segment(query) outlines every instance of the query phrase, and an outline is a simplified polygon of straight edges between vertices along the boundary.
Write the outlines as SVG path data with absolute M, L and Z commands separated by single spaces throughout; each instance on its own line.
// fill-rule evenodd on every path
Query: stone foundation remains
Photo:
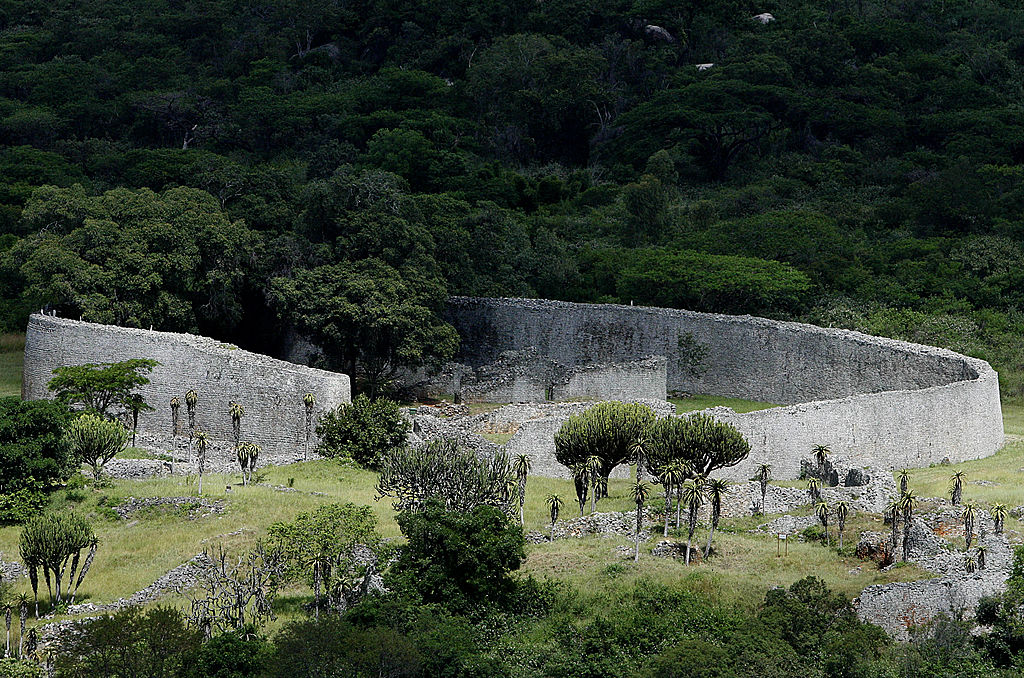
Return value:
M 986 362 L 941 349 L 839 330 L 745 316 L 732 316 L 668 309 L 531 300 L 452 297 L 445 315 L 463 337 L 459 360 L 475 377 L 511 355 L 543 374 L 551 363 L 578 369 L 593 365 L 625 365 L 654 356 L 665 357 L 667 390 L 744 398 L 788 406 L 741 414 L 719 407 L 712 413 L 741 430 L 753 447 L 747 461 L 723 473 L 732 479 L 749 479 L 758 463 L 771 463 L 776 479 L 797 479 L 801 462 L 817 444 L 830 446 L 834 457 L 850 467 L 919 467 L 949 459 L 952 463 L 992 455 L 1004 442 L 997 375 Z M 595 397 L 611 399 L 607 394 L 618 383 L 621 392 L 614 399 L 637 399 L 631 383 L 608 369 Z M 558 428 L 549 420 L 547 428 L 534 434 L 525 451 L 531 452 Z M 537 384 L 518 386 L 500 395 L 536 394 Z M 502 396 L 499 401 L 528 399 Z
M 101 325 L 36 314 L 30 317 L 26 339 L 22 397 L 29 400 L 53 397 L 46 387 L 56 367 L 94 363 L 116 362 L 136 358 L 153 358 L 161 363 L 149 374 L 150 383 L 139 390 L 155 411 L 142 413 L 139 418 L 140 439 L 148 447 L 164 451 L 187 446 L 188 420 L 184 394 L 191 389 L 197 390 L 196 429 L 210 435 L 212 448 L 224 448 L 233 437 L 229 403 L 239 402 L 245 409 L 241 422 L 241 439 L 262 445 L 261 463 L 283 463 L 301 458 L 306 441 L 304 394 L 314 393 L 317 413 L 351 400 L 349 376 L 297 365 L 250 352 L 204 337 Z M 172 441 L 171 397 L 180 398 L 178 438 Z

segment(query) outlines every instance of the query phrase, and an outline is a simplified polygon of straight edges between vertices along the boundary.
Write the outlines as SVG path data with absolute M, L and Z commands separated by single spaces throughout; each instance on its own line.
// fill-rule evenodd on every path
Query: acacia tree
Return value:
M 516 456 L 512 464 L 512 471 L 516 474 L 517 486 L 517 495 L 519 506 L 520 524 L 525 527 L 524 509 L 527 478 L 532 463 L 531 458 L 528 454 L 521 454 Z
M 643 436 L 647 427 L 655 418 L 654 412 L 647 406 L 633 403 L 605 402 L 589 408 L 580 414 L 569 417 L 555 436 L 555 455 L 557 460 L 569 469 L 581 464 L 586 464 L 595 456 L 599 461 L 595 488 L 606 487 L 605 482 L 614 468 L 635 456 L 635 442 Z
M 98 543 L 96 536 L 87 522 L 78 515 L 71 513 L 51 513 L 37 516 L 25 523 L 20 536 L 19 547 L 20 555 L 29 572 L 36 604 L 36 614 L 38 618 L 38 571 L 42 570 L 53 605 L 72 601 L 91 565 Z M 90 549 L 83 566 L 79 572 L 81 552 L 86 548 Z M 66 587 L 64 581 L 64 574 L 68 574 Z
M 128 412 L 135 389 L 150 383 L 146 375 L 160 363 L 151 359 L 132 359 L 127 361 L 108 363 L 92 363 L 74 366 L 63 366 L 54 370 L 54 377 L 48 382 L 48 389 L 55 394 L 56 399 L 70 406 L 108 418 L 114 414 L 110 410 L 117 406 Z
M 634 556 L 634 562 L 639 562 L 639 548 L 642 529 L 644 510 L 644 506 L 649 494 L 648 486 L 644 483 L 638 480 L 634 484 L 631 489 L 631 495 L 636 507 L 635 551 Z
M 125 448 L 128 441 L 128 432 L 120 422 L 106 419 L 94 414 L 84 414 L 73 421 L 68 427 L 67 436 L 74 455 L 91 467 L 95 479 L 99 480 L 106 463 Z
M 966 477 L 966 473 L 961 470 L 956 470 L 950 477 L 950 489 L 949 491 L 952 505 L 960 505 L 962 498 L 962 490 L 963 482 Z
M 770 464 L 762 463 L 758 465 L 755 474 L 755 479 L 759 483 L 761 495 L 761 503 L 758 511 L 763 515 L 765 511 L 766 493 L 768 484 L 772 477 L 772 468 Z
M 709 557 L 714 533 L 718 526 L 721 515 L 722 505 L 722 501 L 728 492 L 730 484 L 727 480 L 715 478 L 708 481 L 707 486 L 707 495 L 711 505 L 710 528 L 707 543 L 704 554 L 705 559 Z

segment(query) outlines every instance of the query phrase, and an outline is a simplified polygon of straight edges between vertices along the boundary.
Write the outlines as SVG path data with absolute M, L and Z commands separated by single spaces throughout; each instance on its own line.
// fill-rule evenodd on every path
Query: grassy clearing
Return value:
M 675 405 L 677 414 L 717 407 L 721 406 L 728 407 L 739 413 L 743 413 L 781 406 L 777 404 L 721 396 L 703 395 L 693 395 L 686 398 L 672 398 L 668 400 Z
M 24 354 L 25 334 L 1 334 L 0 339 L 0 396 L 21 396 L 22 371 Z
M 955 470 L 963 470 L 966 474 L 963 490 L 963 501 L 975 501 L 984 504 L 1002 502 L 1012 506 L 1024 505 L 1024 442 L 1017 441 L 1009 444 L 993 456 L 978 460 L 953 465 L 911 470 L 911 485 L 919 496 L 929 496 L 942 497 L 947 496 L 950 476 Z M 995 485 L 979 485 L 976 481 L 988 481 Z
M 1002 408 L 1004 424 L 1004 431 L 1009 436 L 1017 436 L 1024 437 L 1024 401 L 1018 400 L 1010 400 L 1002 402 Z
M 370 505 L 377 516 L 379 531 L 386 537 L 401 536 L 389 500 L 375 501 L 375 473 L 320 460 L 266 470 L 266 484 L 294 486 L 295 492 L 282 492 L 266 486 L 239 487 L 237 476 L 209 475 L 204 478 L 204 497 L 227 501 L 225 514 L 190 521 L 171 513 L 154 512 L 120 521 L 109 509 L 128 497 L 192 495 L 194 488 L 181 477 L 138 481 L 117 481 L 109 488 L 56 492 L 53 508 L 71 507 L 90 516 L 102 544 L 78 601 L 109 602 L 139 590 L 200 551 L 222 545 L 237 553 L 265 535 L 267 526 L 329 502 L 344 501 Z M 720 597 L 724 601 L 753 607 L 760 603 L 768 587 L 789 584 L 810 573 L 823 578 L 836 589 L 853 596 L 868 584 L 921 577 L 915 568 L 900 568 L 887 573 L 821 545 L 791 541 L 788 557 L 777 558 L 775 537 L 749 532 L 762 518 L 725 519 L 715 542 L 721 555 L 709 563 L 687 567 L 676 561 L 651 557 L 649 552 L 661 531 L 651 532 L 638 566 L 617 552 L 615 547 L 632 544 L 630 539 L 595 537 L 530 546 L 523 573 L 574 584 L 584 591 L 628 591 L 639 577 Z M 562 520 L 579 515 L 571 484 L 566 480 L 536 477 L 529 480 L 525 509 L 526 529 L 546 532 L 549 520 L 545 498 L 558 493 L 564 501 Z M 628 480 L 611 480 L 608 498 L 598 503 L 599 512 L 632 510 Z M 298 587 L 284 591 L 278 608 L 283 619 L 294 617 L 310 593 Z M 0 529 L 0 551 L 6 560 L 16 560 L 19 528 L 10 526 Z M 878 519 L 863 515 L 852 520 L 846 534 L 851 541 L 859 529 L 881 529 Z M 183 605 L 187 598 L 176 595 L 163 601 Z M 697 537 L 700 544 L 707 538 L 702 528 Z M 656 495 L 651 506 L 661 504 Z

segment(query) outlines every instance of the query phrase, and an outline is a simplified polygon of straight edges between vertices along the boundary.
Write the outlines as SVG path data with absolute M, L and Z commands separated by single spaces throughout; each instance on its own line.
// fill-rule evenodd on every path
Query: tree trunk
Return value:
M 27 604 L 21 603 L 19 606 L 20 630 L 19 637 L 19 644 L 18 659 L 24 659 L 24 653 L 23 649 L 26 624 L 28 611 Z
M 671 512 L 671 484 L 666 482 L 665 487 L 665 512 L 663 536 L 667 538 L 668 534 Z
M 719 520 L 719 512 L 714 510 L 706 547 L 704 554 L 706 560 L 709 556 L 714 532 L 717 527 Z
M 689 507 L 688 526 L 688 537 L 686 555 L 685 564 L 690 565 L 692 542 L 696 527 L 697 517 L 697 503 L 692 501 Z
M 639 550 L 640 536 L 642 528 L 643 510 L 642 504 L 638 503 L 636 511 L 637 515 L 636 522 L 635 545 L 635 551 L 634 562 L 639 562 Z
M 75 597 L 80 586 L 92 564 L 98 545 L 98 541 L 94 541 L 90 546 L 90 550 L 80 572 L 71 595 L 70 604 L 74 604 Z

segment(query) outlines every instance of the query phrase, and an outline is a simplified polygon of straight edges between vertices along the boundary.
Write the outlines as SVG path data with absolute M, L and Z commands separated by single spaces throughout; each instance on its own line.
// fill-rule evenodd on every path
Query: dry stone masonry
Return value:
M 948 459 L 955 462 L 987 456 L 998 450 L 1004 439 L 996 372 L 985 362 L 945 350 L 846 331 L 757 318 L 633 306 L 581 304 L 542 300 L 455 297 L 450 300 L 446 316 L 463 338 L 458 363 L 477 374 L 514 354 L 520 362 L 529 355 L 541 374 L 552 363 L 576 369 L 592 365 L 626 365 L 655 356 L 665 357 L 666 391 L 728 396 L 788 405 L 744 414 L 718 407 L 713 414 L 737 427 L 753 445 L 749 459 L 724 474 L 733 479 L 750 479 L 756 464 L 771 463 L 776 479 L 798 478 L 801 463 L 815 444 L 829 445 L 835 457 L 854 467 L 918 467 Z M 609 381 L 592 390 L 607 393 L 615 382 L 623 390 L 624 381 L 608 370 Z M 693 346 L 704 348 L 695 362 Z
M 25 399 L 51 398 L 47 385 L 57 367 L 93 363 L 114 362 L 137 358 L 153 358 L 160 363 L 149 376 L 151 383 L 140 390 L 155 410 L 139 416 L 139 429 L 153 448 L 165 450 L 172 449 L 170 399 L 176 396 L 181 399 L 179 431 L 187 440 L 188 426 L 184 396 L 189 389 L 197 390 L 196 429 L 207 432 L 214 441 L 227 441 L 233 437 L 228 403 L 237 401 L 246 409 L 242 422 L 242 440 L 250 440 L 263 446 L 262 462 L 292 461 L 301 455 L 305 440 L 305 408 L 302 398 L 305 393 L 315 394 L 319 412 L 351 400 L 349 376 L 293 364 L 250 352 L 200 336 L 141 330 L 69 320 L 39 314 L 30 317 L 26 339 L 22 394 Z

